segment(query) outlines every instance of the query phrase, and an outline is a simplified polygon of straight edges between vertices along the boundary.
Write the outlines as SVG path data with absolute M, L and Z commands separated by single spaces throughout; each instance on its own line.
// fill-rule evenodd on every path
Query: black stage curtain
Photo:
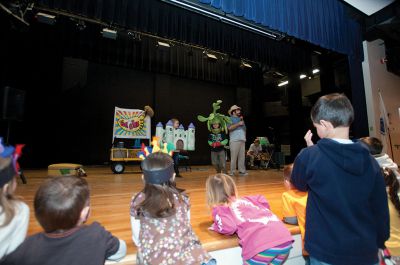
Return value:
M 310 51 L 302 47 L 298 47 L 285 41 L 275 41 L 267 38 L 220 22 L 201 15 L 190 12 L 157 0 L 95 0 L 39 0 L 37 6 L 69 12 L 95 19 L 117 26 L 153 34 L 161 37 L 178 40 L 183 42 L 197 45 L 222 52 L 238 58 L 243 58 L 263 63 L 271 67 L 275 67 L 282 71 L 289 72 L 298 72 L 311 67 Z M 121 47 L 126 49 L 129 43 L 120 43 Z M 109 44 L 109 50 L 114 48 Z M 123 49 L 118 52 L 125 53 Z

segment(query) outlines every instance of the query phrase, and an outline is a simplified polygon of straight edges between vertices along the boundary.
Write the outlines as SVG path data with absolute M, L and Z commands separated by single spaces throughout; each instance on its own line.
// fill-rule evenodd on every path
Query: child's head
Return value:
M 336 128 L 349 128 L 352 123 L 354 119 L 354 111 L 352 106 L 348 98 L 343 94 L 333 93 L 320 97 L 314 105 L 311 110 L 311 119 L 313 123 L 317 130 L 318 136 L 321 138 L 325 138 L 329 132 L 329 130 L 332 130 Z
M 400 201 L 398 196 L 399 188 L 399 182 L 395 174 L 392 169 L 386 168 L 382 168 L 382 174 L 383 174 L 386 186 L 389 187 L 389 195 L 390 199 L 398 212 L 400 215 Z M 360 138 L 360 141 L 367 146 L 369 150 L 371 155 L 377 155 L 381 154 L 383 147 L 382 142 L 378 139 L 374 137 L 362 137 L 364 138 Z
M 173 161 L 171 157 L 167 154 L 160 152 L 155 152 L 157 153 L 152 153 L 146 157 L 146 159 L 142 161 L 141 166 L 143 173 L 143 179 L 146 184 L 156 184 L 160 185 L 174 180 L 174 172 Z
M 378 139 L 374 137 L 362 137 L 364 138 L 360 138 L 360 141 L 367 146 L 372 156 L 373 155 L 378 155 L 382 153 L 383 146 L 381 141 Z
M 175 118 L 172 118 L 171 120 L 173 124 L 173 128 L 175 129 L 179 129 L 178 128 L 180 124 L 179 120 Z
M 170 216 L 175 214 L 175 200 L 174 196 L 177 195 L 180 201 L 182 198 L 180 194 L 183 190 L 177 189 L 174 180 L 175 172 L 174 174 L 173 162 L 172 158 L 167 154 L 160 152 L 149 154 L 144 161 L 143 159 L 141 166 L 143 171 L 143 179 L 145 183 L 145 187 L 142 191 L 145 197 L 144 201 L 138 205 L 137 210 L 142 213 L 146 212 L 149 216 L 156 218 L 161 218 Z
M 284 182 L 286 189 L 292 189 L 293 185 L 292 187 L 291 180 L 292 180 L 291 176 L 293 168 L 293 164 L 289 164 L 285 166 L 283 170 L 283 174 Z
M 217 134 L 221 132 L 222 130 L 220 122 L 218 119 L 215 119 L 211 121 L 211 129 L 210 131 L 215 134 Z
M 212 176 L 209 176 L 206 182 L 206 188 L 207 202 L 209 206 L 212 206 L 220 204 L 229 203 L 231 199 L 238 196 L 237 188 L 233 179 L 229 176 L 225 174 L 217 174 Z
M 212 124 L 212 128 L 215 129 L 221 128 L 220 127 L 220 123 L 218 122 L 213 122 Z
M 85 222 L 89 214 L 89 187 L 87 182 L 85 179 L 72 176 L 60 176 L 46 180 L 39 188 L 36 193 L 34 200 L 35 217 L 47 233 L 56 232 L 61 232 L 75 227 Z
M 11 156 L 6 158 L 0 157 L 0 205 L 1 211 L 5 217 L 2 223 L 0 223 L 0 227 L 5 226 L 9 224 L 13 218 L 15 214 L 13 203 L 14 197 L 13 195 L 16 187 L 16 182 L 15 177 L 16 173 L 14 169 Z

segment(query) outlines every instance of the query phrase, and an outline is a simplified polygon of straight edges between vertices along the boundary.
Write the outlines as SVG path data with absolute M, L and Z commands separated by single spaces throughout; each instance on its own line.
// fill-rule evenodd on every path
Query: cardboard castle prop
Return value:
M 170 119 L 165 126 L 165 130 L 163 125 L 160 121 L 156 127 L 156 137 L 159 137 L 160 141 L 164 143 L 170 143 L 174 144 L 177 150 L 181 150 L 194 151 L 195 149 L 195 127 L 192 122 L 189 125 L 187 130 L 185 130 L 182 124 L 176 129 L 173 128 L 173 123 Z

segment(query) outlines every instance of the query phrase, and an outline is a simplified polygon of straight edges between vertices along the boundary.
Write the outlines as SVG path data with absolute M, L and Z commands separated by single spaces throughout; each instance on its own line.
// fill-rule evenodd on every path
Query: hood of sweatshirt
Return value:
M 355 142 L 350 144 L 343 144 L 331 139 L 324 138 L 318 141 L 317 145 L 324 154 L 339 167 L 350 174 L 358 176 L 363 175 L 365 170 L 369 167 L 365 163 L 371 163 L 371 156 L 369 153 L 368 149 L 359 142 Z

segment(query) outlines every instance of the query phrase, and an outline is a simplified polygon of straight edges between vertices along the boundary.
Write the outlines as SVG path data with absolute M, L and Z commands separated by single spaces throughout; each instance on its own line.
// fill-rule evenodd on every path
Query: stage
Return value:
M 143 187 L 139 166 L 127 166 L 125 173 L 120 175 L 114 174 L 108 166 L 100 166 L 98 167 L 85 167 L 91 191 L 91 215 L 87 223 L 98 221 L 114 235 L 126 241 L 128 248 L 127 259 L 123 264 L 132 264 L 136 250 L 131 238 L 131 233 L 129 209 L 131 197 Z M 205 190 L 205 182 L 207 177 L 215 172 L 212 166 L 192 166 L 192 172 L 181 171 L 184 178 L 177 178 L 177 186 L 186 190 L 191 200 L 191 221 L 193 228 L 203 245 L 208 251 L 212 251 L 232 248 L 238 246 L 238 242 L 235 236 L 230 237 L 220 235 L 207 229 L 211 224 L 210 212 L 206 205 Z M 274 169 L 266 170 L 250 170 L 247 177 L 234 177 L 237 184 L 239 195 L 263 194 L 270 203 L 272 211 L 281 218 L 282 217 L 281 194 L 285 191 L 282 178 L 282 172 Z M 35 192 L 40 184 L 47 178 L 47 170 L 28 170 L 24 172 L 29 184 L 23 184 L 18 179 L 17 195 L 21 196 L 31 209 L 30 222 L 28 231 L 29 235 L 42 231 L 40 226 L 35 219 L 33 209 L 33 200 Z M 298 234 L 300 229 L 296 226 L 287 225 L 292 234 Z

